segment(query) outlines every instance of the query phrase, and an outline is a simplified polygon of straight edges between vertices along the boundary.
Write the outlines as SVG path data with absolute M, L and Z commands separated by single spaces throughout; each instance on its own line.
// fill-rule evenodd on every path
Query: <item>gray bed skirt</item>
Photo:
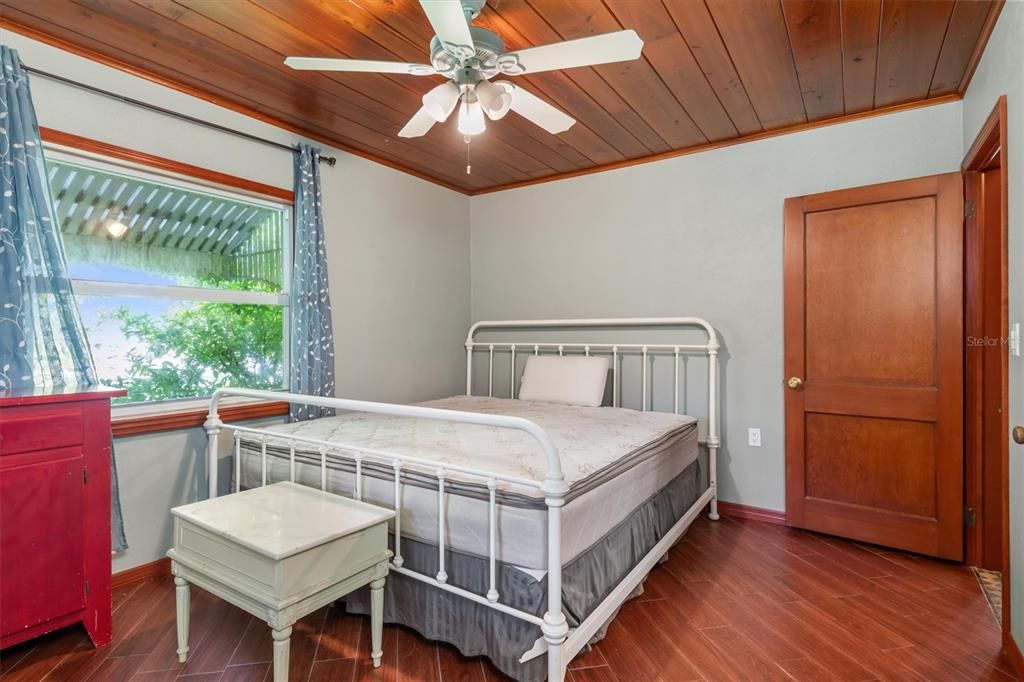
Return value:
M 543 680 L 546 676 L 546 653 L 521 664 L 519 659 L 542 635 L 539 627 L 411 578 L 392 572 L 388 578 L 385 591 L 385 622 L 408 626 L 428 639 L 446 642 L 454 646 L 465 656 L 486 656 L 504 673 L 521 682 Z M 570 628 L 578 626 L 686 512 L 702 494 L 698 459 L 586 551 L 563 568 L 563 608 Z M 546 611 L 546 577 L 540 580 L 508 564 L 499 563 L 496 572 L 501 603 L 540 616 Z M 484 558 L 449 551 L 445 554 L 448 583 L 479 594 L 487 592 L 489 579 L 488 561 Z M 405 567 L 430 575 L 436 574 L 438 567 L 437 547 L 403 538 L 402 553 Z M 365 588 L 345 598 L 346 608 L 350 613 L 369 614 L 369 592 Z

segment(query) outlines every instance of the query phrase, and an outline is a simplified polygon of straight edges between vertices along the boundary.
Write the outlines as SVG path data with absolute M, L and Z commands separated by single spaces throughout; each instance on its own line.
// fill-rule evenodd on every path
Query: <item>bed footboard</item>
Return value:
M 395 548 L 391 569 L 402 574 L 539 626 L 549 647 L 559 651 L 569 632 L 561 601 L 561 511 L 568 488 L 565 482 L 558 452 L 547 433 L 535 423 L 522 418 L 406 405 L 321 397 L 248 389 L 225 388 L 217 390 L 211 399 L 208 416 L 204 425 L 208 438 L 208 493 L 211 498 L 219 495 L 218 460 L 220 431 L 233 431 L 233 462 L 235 469 L 235 492 L 239 489 L 241 478 L 241 436 L 246 433 L 261 444 L 261 484 L 267 485 L 267 445 L 276 444 L 288 447 L 290 480 L 295 481 L 295 451 L 298 444 L 315 447 L 320 454 L 321 489 L 327 490 L 327 454 L 351 460 L 355 468 L 354 499 L 362 499 L 363 465 L 368 462 L 391 466 L 394 472 Z M 528 434 L 540 445 L 547 459 L 546 477 L 540 481 L 456 465 L 438 466 L 435 461 L 349 444 L 275 433 L 267 430 L 223 423 L 219 417 L 218 408 L 221 400 L 229 396 L 262 399 L 332 408 L 340 410 L 465 423 L 517 430 Z M 496 491 L 501 482 L 534 488 L 543 494 L 548 511 L 548 609 L 542 618 L 501 603 L 496 581 L 497 568 L 496 527 Z M 449 475 L 454 472 L 486 484 L 489 491 L 489 589 L 482 595 L 448 584 L 445 563 L 446 488 Z M 404 568 L 401 548 L 402 472 L 408 469 L 432 475 L 437 481 L 438 517 L 438 572 L 433 576 Z M 559 653 L 550 656 L 549 660 L 558 663 L 559 671 L 564 670 Z M 549 663 L 549 679 L 560 679 L 561 671 L 555 676 Z

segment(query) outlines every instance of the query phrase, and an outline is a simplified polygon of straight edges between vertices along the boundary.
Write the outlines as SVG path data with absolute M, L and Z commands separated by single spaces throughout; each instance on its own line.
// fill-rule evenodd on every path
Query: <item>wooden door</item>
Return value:
M 963 196 L 959 172 L 789 199 L 785 202 L 784 322 L 785 326 L 787 519 L 789 525 L 959 561 L 963 554 Z

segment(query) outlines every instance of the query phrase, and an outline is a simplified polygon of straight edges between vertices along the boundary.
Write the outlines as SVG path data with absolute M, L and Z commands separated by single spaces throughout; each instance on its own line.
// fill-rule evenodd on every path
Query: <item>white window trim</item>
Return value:
M 131 175 L 152 182 L 175 185 L 187 190 L 197 191 L 235 201 L 243 199 L 247 202 L 267 208 L 285 211 L 283 249 L 282 291 L 277 294 L 273 293 L 179 286 L 139 284 L 106 281 L 71 279 L 75 295 L 120 296 L 245 304 L 275 305 L 283 308 L 282 391 L 287 388 L 290 376 L 290 343 L 291 290 L 294 231 L 293 205 L 279 199 L 269 199 L 264 195 L 207 181 L 190 176 L 154 168 L 144 164 L 115 159 L 63 145 L 44 143 L 46 158 L 59 162 L 93 167 L 101 171 Z M 141 416 L 171 412 L 195 410 L 208 404 L 209 396 L 197 396 L 177 399 L 126 403 L 113 406 L 113 414 L 118 417 Z M 257 402 L 242 399 L 239 403 Z
M 125 296 L 224 303 L 257 304 L 289 307 L 289 299 L 287 295 L 252 291 L 243 291 L 167 285 L 129 284 L 119 282 L 72 279 L 76 295 Z

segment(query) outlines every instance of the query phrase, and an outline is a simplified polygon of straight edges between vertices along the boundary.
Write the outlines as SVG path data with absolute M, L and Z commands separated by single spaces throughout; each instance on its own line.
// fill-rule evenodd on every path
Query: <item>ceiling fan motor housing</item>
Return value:
M 511 73 L 508 69 L 516 60 L 514 55 L 505 55 L 504 43 L 496 33 L 481 27 L 469 26 L 474 46 L 455 45 L 450 43 L 443 43 L 436 35 L 431 41 L 431 64 L 436 72 L 456 81 L 458 85 L 474 84 L 484 79 L 488 79 L 499 73 Z

